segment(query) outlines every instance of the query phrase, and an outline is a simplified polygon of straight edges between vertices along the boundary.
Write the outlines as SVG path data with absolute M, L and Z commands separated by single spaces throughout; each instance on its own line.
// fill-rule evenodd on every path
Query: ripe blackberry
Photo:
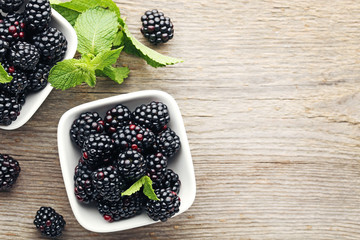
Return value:
M 26 100 L 26 96 L 27 96 L 26 92 L 23 93 L 18 96 L 18 103 L 22 106 L 25 104 Z
M 47 27 L 51 20 L 51 9 L 49 0 L 29 0 L 25 7 L 25 12 L 24 10 L 25 17 L 25 21 L 27 29 L 32 32 L 39 32 L 43 30 Z
M 0 89 L 2 89 L 12 96 L 19 96 L 25 92 L 30 83 L 25 73 L 19 69 L 14 67 L 15 66 L 11 65 L 5 60 L 2 64 L 5 70 L 9 75 L 13 77 L 12 81 L 9 83 L 0 84 Z
M 146 156 L 146 163 L 147 167 L 146 174 L 150 177 L 154 184 L 158 183 L 159 185 L 164 178 L 167 171 L 167 158 L 161 153 L 157 153 L 155 154 L 151 154 Z
M 21 170 L 20 166 L 17 160 L 14 159 L 10 156 L 6 154 L 0 154 L 0 190 L 7 190 L 11 188 L 16 181 L 18 177 Z
M 93 185 L 95 189 L 99 196 L 99 198 L 105 201 L 115 202 L 120 200 L 121 194 L 125 187 L 123 180 L 120 175 L 118 170 L 113 166 L 109 166 L 101 168 L 100 168 L 93 172 L 92 175 L 92 179 Z
M 114 133 L 118 129 L 123 127 L 124 126 L 128 125 L 131 119 L 131 113 L 129 109 L 125 106 L 121 104 L 120 104 L 115 107 L 107 111 L 105 118 L 104 116 L 105 127 L 105 131 L 110 134 Z
M 96 192 L 94 187 L 92 183 L 92 177 L 91 179 L 92 172 L 88 166 L 80 161 L 79 162 L 75 169 L 74 180 L 74 192 L 77 199 L 82 202 L 87 204 L 92 201 L 96 198 Z
M 7 126 L 17 119 L 18 115 L 20 114 L 21 106 L 18 102 L 17 98 L 15 97 L 6 95 L 5 93 L 0 91 L 0 125 L 5 125 Z
M 97 207 L 99 212 L 103 217 L 106 221 L 111 222 L 129 218 L 141 213 L 142 209 L 142 200 L 140 196 L 139 197 L 139 192 L 136 193 L 131 195 L 132 196 L 127 196 L 121 197 L 119 201 L 113 202 L 103 201 L 99 201 Z
M 66 223 L 62 215 L 58 214 L 53 208 L 49 207 L 41 207 L 37 212 L 35 216 L 34 223 L 35 227 L 40 230 L 42 235 L 44 236 L 51 237 L 57 237 L 61 235 Z
M 112 139 L 114 143 L 114 147 L 119 151 L 128 149 L 130 148 L 139 152 L 142 153 L 146 152 L 146 150 L 153 146 L 153 145 L 155 141 L 155 135 L 149 130 L 142 127 L 138 125 L 132 124 L 131 124 L 127 126 L 119 129 L 114 133 L 112 135 Z
M 163 13 L 159 11 L 155 9 L 151 11 L 150 10 L 145 12 L 145 14 L 141 17 L 142 25 L 141 32 L 148 41 L 153 44 L 156 45 L 160 43 L 165 43 L 171 39 L 173 38 L 174 32 L 174 27 L 169 17 L 165 17 Z
M 169 112 L 167 107 L 164 103 L 160 102 L 156 102 L 154 101 L 146 105 L 144 104 L 143 104 L 135 109 L 133 113 L 132 112 L 133 121 L 151 130 L 155 133 L 157 133 L 165 128 L 166 128 L 166 124 L 170 121 L 170 117 Z
M 162 189 L 158 190 L 154 190 L 157 196 L 160 200 L 158 201 L 152 200 L 148 200 L 145 207 L 148 216 L 155 221 L 159 220 L 163 222 L 167 221 L 167 219 L 172 217 L 173 216 L 178 212 L 179 212 L 180 203 L 181 203 L 180 199 L 175 192 L 172 191 L 168 189 Z
M 3 61 L 4 57 L 5 58 L 9 48 L 10 48 L 9 42 L 4 39 L 1 39 L 0 37 L 0 61 Z
M 25 42 L 17 42 L 17 43 L 13 45 L 10 49 L 9 61 L 13 66 L 18 68 L 22 70 L 34 70 L 39 61 L 40 57 L 40 54 L 38 50 L 35 46 Z
M 28 74 L 28 78 L 30 83 L 28 88 L 29 90 L 30 91 L 35 92 L 39 91 L 43 89 L 47 86 L 49 72 L 52 66 L 45 63 L 39 62 L 34 70 L 29 72 Z
M 24 0 L 0 0 L 0 8 L 3 12 L 7 13 L 11 13 L 16 11 L 20 9 L 21 6 L 24 2 Z
M 90 134 L 98 133 L 102 133 L 104 129 L 104 123 L 102 119 L 97 112 L 86 112 L 86 113 L 79 114 L 81 115 L 76 119 L 75 119 L 72 125 L 70 130 L 70 134 L 71 140 L 75 143 L 81 148 L 84 142 Z
M 65 37 L 62 32 L 61 32 L 57 29 L 52 27 L 48 27 L 46 30 L 39 33 L 33 36 L 32 39 L 33 44 L 39 49 L 41 56 L 42 60 L 43 60 L 50 63 L 55 63 L 62 60 L 63 59 L 67 49 L 67 41 Z
M 132 149 L 129 149 L 119 154 L 116 166 L 118 167 L 119 173 L 119 174 L 123 176 L 124 180 L 128 181 L 129 182 L 134 182 L 146 174 L 146 165 L 145 160 L 142 154 L 137 151 Z
M 181 182 L 178 175 L 173 170 L 169 169 L 167 169 L 166 174 L 165 172 L 164 177 L 160 183 L 156 182 L 153 183 L 154 190 L 155 189 L 168 189 L 176 193 L 177 194 L 180 192 Z
M 180 139 L 177 134 L 168 127 L 165 131 L 163 131 L 157 136 L 156 140 L 156 144 L 157 150 L 169 158 L 170 158 L 176 154 L 179 150 L 181 145 Z
M 25 21 L 23 15 L 24 14 L 15 13 L 11 13 L 13 14 L 8 14 L 4 19 L 0 21 L 0 38 L 5 40 L 9 42 L 13 42 L 16 40 L 24 40 L 26 35 L 25 32 Z
M 97 133 L 93 134 L 90 134 L 86 140 L 84 142 L 82 150 L 82 158 L 85 163 L 86 164 L 91 167 L 96 167 L 100 165 L 103 165 L 110 162 L 113 149 L 114 146 L 111 139 L 108 135 L 101 133 Z

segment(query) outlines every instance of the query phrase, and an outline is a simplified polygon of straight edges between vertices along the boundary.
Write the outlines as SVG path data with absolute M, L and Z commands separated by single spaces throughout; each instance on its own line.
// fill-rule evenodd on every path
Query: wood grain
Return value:
M 23 127 L 15 131 L 0 131 L 0 152 L 11 154 L 21 162 L 22 172 L 17 185 L 10 193 L 0 193 L 0 239 L 37 239 L 39 235 L 32 224 L 36 210 L 42 205 L 51 205 L 65 216 L 67 224 L 63 239 L 306 239 L 360 239 L 360 92 L 359 78 L 360 66 L 360 4 L 354 0 L 334 1 L 226 1 L 222 0 L 174 1 L 157 0 L 153 1 L 116 1 L 132 32 L 139 39 L 144 42 L 139 31 L 141 13 L 156 6 L 172 18 L 175 26 L 175 38 L 167 44 L 156 48 L 159 52 L 184 59 L 184 63 L 155 70 L 138 58 L 124 54 L 118 63 L 128 65 L 131 70 L 130 76 L 120 87 L 105 79 L 99 80 L 95 88 L 80 86 L 68 91 L 53 91 L 32 119 Z M 146 89 L 161 89 L 173 95 L 181 108 L 192 152 L 197 182 L 197 196 L 194 204 L 187 212 L 167 222 L 111 234 L 99 234 L 86 231 L 77 223 L 70 209 L 63 182 L 58 158 L 56 134 L 58 120 L 65 111 L 79 104 L 106 97 Z

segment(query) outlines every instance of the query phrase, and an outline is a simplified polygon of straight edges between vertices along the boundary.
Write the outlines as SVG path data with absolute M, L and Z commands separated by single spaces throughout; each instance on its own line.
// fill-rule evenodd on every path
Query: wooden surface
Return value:
M 32 222 L 36 211 L 41 205 L 50 205 L 65 216 L 67 226 L 62 239 L 291 239 L 360 239 L 360 92 L 360 19 L 360 4 L 356 1 L 227 1 L 223 0 L 173 1 L 117 1 L 134 35 L 144 42 L 139 31 L 141 13 L 156 6 L 172 18 L 175 26 L 175 38 L 167 44 L 156 48 L 159 52 L 184 59 L 184 63 L 161 69 L 154 69 L 138 58 L 123 54 L 118 64 L 130 66 L 131 76 L 119 87 L 106 79 L 99 80 L 96 88 L 81 86 L 64 92 L 54 91 L 30 121 L 17 131 L 0 131 L 0 152 L 13 155 L 21 163 L 22 171 L 15 188 L 9 193 L 0 193 L 0 239 L 37 239 L 39 235 Z M 185 213 L 167 222 L 111 234 L 98 234 L 86 231 L 76 221 L 71 211 L 64 186 L 58 158 L 56 134 L 58 120 L 65 111 L 81 103 L 116 95 L 146 89 L 161 89 L 173 95 L 181 108 L 187 131 L 194 163 L 197 182 L 197 195 L 193 206 Z

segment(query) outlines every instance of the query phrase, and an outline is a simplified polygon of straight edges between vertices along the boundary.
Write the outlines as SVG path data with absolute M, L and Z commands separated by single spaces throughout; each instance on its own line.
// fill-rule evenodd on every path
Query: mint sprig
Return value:
M 152 187 L 152 181 L 148 176 L 144 176 L 137 181 L 125 191 L 120 195 L 123 196 L 129 196 L 137 192 L 143 187 L 143 192 L 149 199 L 158 201 L 159 199 L 155 193 L 153 188 Z

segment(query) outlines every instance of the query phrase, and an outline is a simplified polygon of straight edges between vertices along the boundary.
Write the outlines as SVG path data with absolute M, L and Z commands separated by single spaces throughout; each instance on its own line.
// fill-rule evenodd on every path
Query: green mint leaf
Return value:
M 108 66 L 104 68 L 104 69 L 99 75 L 103 74 L 107 76 L 114 81 L 119 84 L 123 83 L 124 79 L 127 78 L 130 71 L 128 67 L 117 67 L 115 68 L 111 66 Z
M 146 177 L 148 176 L 144 176 L 138 180 L 133 184 L 125 191 L 120 195 L 122 196 L 129 196 L 139 191 L 145 182 L 145 177 Z
M 115 13 L 111 11 L 101 8 L 96 8 L 87 10 L 78 17 L 75 24 L 75 29 L 77 33 L 78 39 L 78 46 L 77 50 L 81 53 L 91 53 L 95 55 L 103 51 L 106 51 L 111 49 L 118 27 L 117 17 Z
M 122 45 L 123 41 L 124 34 L 122 30 L 119 30 L 117 33 L 113 42 L 113 47 L 118 47 Z
M 8 75 L 8 74 L 5 70 L 1 64 L 0 65 L 0 83 L 8 83 L 12 81 L 13 77 Z
M 134 37 L 133 37 L 128 28 L 125 22 L 120 18 L 119 17 L 119 21 L 123 28 L 123 30 L 125 35 L 124 39 L 125 49 L 124 47 L 125 52 L 141 57 L 150 65 L 154 67 L 163 67 L 167 65 L 172 65 L 177 63 L 184 62 L 180 59 L 174 58 L 163 55 L 147 47 L 141 43 Z
M 64 90 L 81 84 L 85 82 L 91 86 L 95 86 L 96 80 L 95 69 L 83 60 L 73 59 L 69 59 L 57 63 L 50 71 L 49 75 L 48 80 L 54 88 Z
M 57 4 L 59 5 L 66 8 L 82 13 L 91 8 L 100 7 L 106 8 L 107 9 L 113 12 L 119 17 L 120 17 L 120 11 L 116 4 L 111 0 L 71 0 L 73 1 L 64 2 Z
M 105 66 L 106 67 L 116 63 L 117 59 L 118 59 L 122 49 L 124 48 L 122 47 L 116 49 L 100 52 L 91 62 L 91 64 L 98 70 L 103 70 Z
M 49 0 L 50 4 L 59 4 L 62 2 L 58 0 L 50 0 L 50 2 Z
M 51 5 L 54 10 L 55 10 L 60 14 L 73 26 L 75 25 L 76 20 L 80 14 L 80 13 L 71 9 L 69 9 L 65 7 L 59 5 L 53 4 Z
M 146 195 L 149 199 L 153 200 L 158 201 L 159 199 L 155 193 L 153 188 L 152 185 L 152 181 L 148 176 L 144 176 L 146 177 L 145 180 L 143 191 L 144 195 Z

